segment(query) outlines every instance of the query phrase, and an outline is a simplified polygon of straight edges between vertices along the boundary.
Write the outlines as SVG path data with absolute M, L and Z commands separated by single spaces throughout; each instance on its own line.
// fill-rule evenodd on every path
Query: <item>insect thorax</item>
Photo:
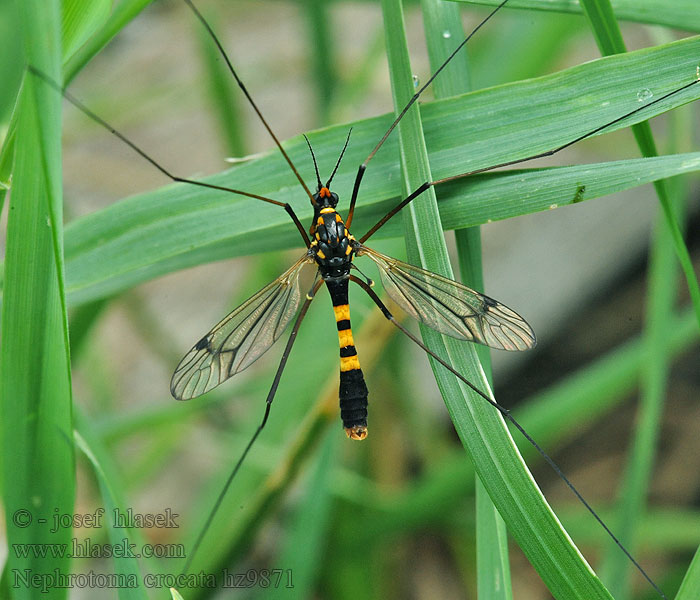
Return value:
M 315 212 L 314 221 L 310 230 L 312 237 L 311 248 L 323 279 L 336 278 L 344 278 L 349 274 L 354 254 L 353 245 L 354 237 L 349 234 L 341 217 L 332 207 L 327 206 L 322 208 L 317 208 Z

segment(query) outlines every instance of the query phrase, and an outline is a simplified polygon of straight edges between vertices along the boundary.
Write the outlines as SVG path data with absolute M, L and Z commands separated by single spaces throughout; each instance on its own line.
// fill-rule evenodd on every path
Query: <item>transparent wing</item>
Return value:
M 504 305 L 459 283 L 431 272 L 381 254 L 365 246 L 361 246 L 355 250 L 358 256 L 366 255 L 375 262 L 379 268 L 382 282 L 387 294 L 407 313 L 434 329 L 449 336 L 482 344 L 493 348 L 514 351 L 528 350 L 536 345 L 535 333 L 522 317 Z
M 191 399 L 207 392 L 250 365 L 269 349 L 283 332 L 296 313 L 300 300 L 299 277 L 304 267 L 314 262 L 314 258 L 306 254 L 278 278 L 255 294 L 221 321 L 190 350 L 180 362 L 171 379 L 171 392 L 174 397 L 181 400 Z

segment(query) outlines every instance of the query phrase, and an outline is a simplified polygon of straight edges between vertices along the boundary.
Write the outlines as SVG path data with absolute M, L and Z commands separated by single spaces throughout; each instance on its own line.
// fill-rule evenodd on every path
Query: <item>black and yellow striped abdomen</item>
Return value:
M 341 416 L 346 433 L 350 438 L 360 440 L 365 438 L 367 434 L 367 402 L 368 393 L 354 343 L 351 327 L 348 300 L 348 279 L 326 281 L 331 297 L 337 325 L 340 350 L 340 386 L 339 395 Z

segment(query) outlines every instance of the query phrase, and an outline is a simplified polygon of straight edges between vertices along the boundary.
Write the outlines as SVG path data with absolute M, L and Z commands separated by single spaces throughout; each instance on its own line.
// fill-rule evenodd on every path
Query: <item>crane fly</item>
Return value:
M 354 257 L 366 256 L 377 265 L 385 291 L 405 312 L 439 332 L 461 340 L 479 343 L 496 349 L 518 351 L 530 349 L 536 344 L 534 332 L 521 316 L 497 301 L 450 279 L 379 253 L 365 245 L 351 234 L 337 210 L 338 195 L 330 189 L 332 175 L 324 186 L 318 178 L 318 189 L 313 195 L 314 214 L 309 232 L 311 240 L 306 251 L 293 266 L 234 310 L 193 346 L 176 368 L 171 381 L 171 395 L 180 400 L 191 399 L 209 391 L 252 364 L 275 343 L 296 315 L 301 297 L 299 278 L 307 266 L 317 265 L 316 281 L 305 301 L 309 304 L 322 283 L 327 287 L 332 301 L 340 347 L 340 383 L 339 394 L 341 418 L 348 437 L 359 441 L 367 436 L 367 405 L 368 393 L 352 334 L 348 296 L 349 281 L 355 281 L 365 288 L 369 285 L 351 274 Z
M 515 312 L 502 304 L 461 284 L 431 272 L 383 255 L 365 246 L 364 242 L 413 199 L 440 181 L 426 182 L 382 218 L 358 240 L 349 232 L 360 187 L 367 165 L 409 108 L 450 59 L 421 88 L 359 168 L 354 184 L 346 223 L 335 209 L 340 197 L 329 188 L 350 140 L 350 132 L 326 185 L 322 183 L 311 144 L 306 140 L 313 159 L 317 182 L 316 192 L 312 194 L 243 84 L 211 26 L 190 0 L 184 0 L 200 21 L 216 45 L 234 78 L 272 138 L 312 203 L 314 214 L 308 235 L 291 206 L 269 198 L 255 198 L 283 207 L 291 217 L 307 247 L 306 253 L 287 271 L 232 312 L 196 343 L 180 362 L 171 379 L 171 393 L 176 399 L 188 400 L 207 392 L 250 365 L 271 347 L 291 322 L 297 311 L 301 298 L 299 278 L 305 266 L 317 264 L 316 279 L 298 317 L 267 399 L 265 416 L 252 441 L 266 424 L 271 404 L 298 329 L 319 287 L 324 283 L 330 292 L 338 332 L 340 351 L 340 383 L 339 396 L 341 416 L 347 437 L 360 441 L 367 436 L 367 419 L 368 391 L 360 365 L 351 330 L 348 294 L 349 281 L 354 281 L 367 292 L 389 320 L 398 325 L 393 316 L 371 288 L 371 284 L 350 273 L 354 257 L 367 256 L 378 266 L 387 293 L 407 313 L 434 329 L 453 337 L 505 350 L 525 350 L 535 346 L 535 335 L 525 320 Z M 504 0 L 455 50 L 453 57 L 469 40 L 508 0 Z M 445 362 L 404 329 L 399 327 L 437 361 Z M 463 381 L 489 402 L 493 402 L 484 392 L 462 377 Z
M 313 215 L 309 228 L 305 228 L 290 205 L 275 199 L 229 187 L 176 176 L 40 71 L 30 66 L 29 70 L 60 91 L 67 99 L 95 121 L 102 125 L 173 181 L 241 195 L 283 208 L 292 220 L 306 246 L 304 253 L 290 268 L 235 309 L 193 345 L 175 369 L 170 386 L 172 395 L 179 400 L 189 400 L 208 392 L 254 363 L 292 326 L 290 334 L 266 400 L 264 416 L 235 465 L 195 543 L 185 566 L 186 572 L 224 497 L 245 458 L 267 422 L 274 397 L 298 331 L 312 301 L 324 284 L 330 294 L 338 335 L 340 358 L 339 404 L 342 423 L 348 437 L 357 441 L 367 437 L 368 392 L 352 333 L 348 292 L 351 281 L 369 295 L 385 317 L 434 359 L 494 407 L 516 427 L 554 469 L 662 597 L 662 593 L 550 458 L 504 407 L 427 347 L 398 321 L 373 289 L 373 282 L 362 275 L 354 260 L 365 257 L 377 266 L 385 293 L 407 314 L 436 331 L 454 338 L 508 351 L 525 351 L 536 345 L 535 333 L 519 314 L 494 299 L 446 277 L 382 254 L 364 243 L 405 207 L 431 187 L 468 176 L 554 154 L 698 83 L 700 76 L 689 83 L 551 150 L 421 184 L 357 239 L 350 233 L 356 202 L 367 166 L 414 102 L 472 37 L 509 0 L 503 0 L 456 48 L 406 105 L 358 169 L 345 220 L 337 210 L 340 196 L 330 187 L 350 141 L 350 132 L 329 177 L 323 184 L 311 143 L 306 139 L 316 174 L 316 191 L 310 190 L 241 81 L 215 33 L 191 0 L 184 0 L 205 28 L 234 78 L 311 202 Z M 301 274 L 315 270 L 311 288 L 302 289 Z

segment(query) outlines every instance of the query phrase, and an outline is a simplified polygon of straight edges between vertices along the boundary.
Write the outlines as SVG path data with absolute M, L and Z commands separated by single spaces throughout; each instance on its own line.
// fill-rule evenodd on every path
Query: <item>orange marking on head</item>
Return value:
M 320 198 L 327 198 L 331 197 L 331 194 L 328 188 L 324 187 L 323 187 L 319 190 L 318 194 Z

